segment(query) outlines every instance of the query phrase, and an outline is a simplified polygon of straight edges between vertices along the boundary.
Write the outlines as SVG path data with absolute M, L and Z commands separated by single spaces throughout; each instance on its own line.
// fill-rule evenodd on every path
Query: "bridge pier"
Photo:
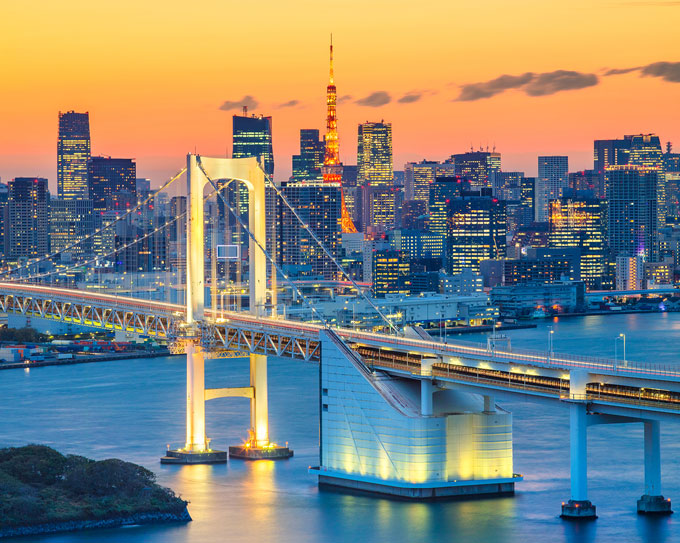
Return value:
M 421 416 L 433 416 L 433 396 L 434 390 L 433 383 L 431 379 L 423 379 L 420 381 L 421 385 Z
M 571 499 L 566 503 L 562 503 L 561 517 L 567 519 L 596 519 L 596 507 L 588 500 L 587 493 L 587 410 L 585 402 L 572 402 L 570 406 L 570 465 L 571 487 Z
M 672 513 L 670 499 L 665 499 L 661 493 L 660 436 L 660 421 L 644 421 L 644 457 L 645 479 L 645 490 L 644 494 L 637 502 L 637 510 L 639 514 L 645 514 L 666 515 Z

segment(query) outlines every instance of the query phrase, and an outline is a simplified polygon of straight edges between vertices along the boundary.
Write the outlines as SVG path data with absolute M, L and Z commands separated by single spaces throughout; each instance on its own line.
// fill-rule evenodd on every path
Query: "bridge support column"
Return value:
M 421 416 L 433 416 L 433 395 L 434 389 L 432 380 L 428 379 L 423 379 L 420 381 L 421 385 Z
M 562 502 L 562 510 L 561 517 L 568 519 L 596 519 L 596 507 L 587 499 L 587 418 L 586 403 L 575 402 L 570 404 L 570 464 L 571 486 L 571 499 L 566 503 Z
M 495 397 L 491 395 L 485 395 L 483 396 L 484 402 L 484 407 L 483 411 L 488 414 L 490 413 L 494 413 L 496 412 L 495 401 Z
M 229 447 L 229 457 L 253 460 L 260 459 L 283 459 L 292 457 L 294 452 L 287 447 L 279 446 L 269 441 L 268 424 L 268 394 L 267 371 L 267 356 L 255 354 L 250 354 L 250 385 L 253 390 L 253 395 L 251 399 L 251 427 L 249 431 L 250 436 L 246 444 Z
M 644 421 L 644 457 L 645 479 L 645 493 L 637 502 L 637 511 L 641 514 L 652 514 L 663 515 L 672 513 L 670 499 L 665 499 L 661 494 L 661 475 L 660 452 L 660 421 Z

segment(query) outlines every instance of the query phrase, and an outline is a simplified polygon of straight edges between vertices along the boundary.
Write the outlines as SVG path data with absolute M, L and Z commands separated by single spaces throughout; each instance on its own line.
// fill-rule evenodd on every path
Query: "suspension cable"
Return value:
M 22 270 L 51 259 L 88 240 L 105 230 L 115 225 L 148 203 L 152 199 L 182 176 L 186 172 L 186 168 L 182 168 L 179 172 L 172 177 L 162 186 L 143 201 L 139 203 L 124 214 L 105 226 L 96 230 L 90 234 L 76 241 L 56 252 L 37 259 L 31 262 L 27 262 L 25 265 L 2 271 L 0 271 L 0 277 Z
M 266 249 L 255 237 L 240 216 L 219 190 L 217 185 L 207 173 L 202 164 L 200 155 L 197 155 L 197 164 L 205 176 L 208 181 L 213 187 L 225 205 L 236 219 L 252 240 L 275 268 L 283 277 L 301 298 L 310 308 L 323 324 L 324 328 L 330 330 L 330 326 L 326 319 L 322 316 L 310 301 L 306 298 L 295 284 L 274 260 Z M 255 288 L 251 284 L 250 289 Z
M 377 313 L 389 326 L 398 335 L 402 335 L 392 322 L 373 302 L 363 291 L 352 277 L 346 271 L 342 266 L 324 245 L 312 229 L 303 220 L 295 209 L 269 176 L 265 172 L 264 174 L 267 181 L 281 199 L 291 211 L 303 227 L 340 271 L 346 279 L 350 281 L 359 294 Z

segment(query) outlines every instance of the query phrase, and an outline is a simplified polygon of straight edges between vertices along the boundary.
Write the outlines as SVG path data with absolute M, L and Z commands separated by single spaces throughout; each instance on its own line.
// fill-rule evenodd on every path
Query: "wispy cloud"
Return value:
M 643 66 L 634 67 L 619 69 L 611 69 L 605 72 L 604 76 L 619 75 L 638 71 L 641 77 L 657 77 L 662 79 L 667 82 L 680 83 L 680 62 L 656 62 Z
M 222 105 L 219 108 L 220 110 L 227 111 L 240 108 L 246 106 L 250 109 L 256 109 L 259 103 L 255 98 L 249 95 L 245 95 L 241 100 L 233 100 L 235 101 L 228 100 L 224 101 Z
M 385 91 L 376 91 L 365 97 L 355 101 L 359 105 L 370 107 L 379 107 L 387 104 L 391 102 L 391 98 L 390 94 Z
M 300 104 L 300 100 L 294 99 L 280 104 L 275 107 L 280 108 L 285 108 L 294 107 Z
M 352 95 L 343 95 L 337 99 L 337 103 L 344 103 L 353 99 Z
M 484 82 L 462 85 L 460 94 L 457 99 L 459 101 L 473 101 L 481 99 L 488 98 L 501 93 L 509 89 L 520 88 L 530 82 L 535 75 L 532 73 L 529 72 L 516 76 L 504 74 L 494 79 Z

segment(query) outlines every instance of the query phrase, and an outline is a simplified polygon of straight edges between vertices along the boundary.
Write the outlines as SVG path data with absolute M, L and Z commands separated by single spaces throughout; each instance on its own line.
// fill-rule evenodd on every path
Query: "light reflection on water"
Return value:
M 272 359 L 270 365 L 270 423 L 272 438 L 282 443 L 288 440 L 296 455 L 287 461 L 231 461 L 228 465 L 160 466 L 158 462 L 166 443 L 181 441 L 184 430 L 184 365 L 181 359 L 168 358 L 33 369 L 29 372 L 0 371 L 1 431 L 4 446 L 42 441 L 66 452 L 101 458 L 115 456 L 145 465 L 157 473 L 159 481 L 189 499 L 193 522 L 183 525 L 149 526 L 21 539 L 26 542 L 79 542 L 84 541 L 157 543 L 274 541 L 281 542 L 389 542 L 412 541 L 500 542 L 551 541 L 571 543 L 645 541 L 664 543 L 680 539 L 680 527 L 670 518 L 653 519 L 635 515 L 635 500 L 643 493 L 642 434 L 640 425 L 595 426 L 589 430 L 589 493 L 601 518 L 587 525 L 559 520 L 559 503 L 569 496 L 568 411 L 563 408 L 548 409 L 522 400 L 502 404 L 514 415 L 515 471 L 525 474 L 515 497 L 461 501 L 416 503 L 320 490 L 306 467 L 318 464 L 318 377 L 316 365 Z M 613 337 L 626 332 L 628 359 L 677 364 L 677 342 L 680 337 L 680 314 L 598 316 L 539 323 L 539 329 L 509 331 L 514 346 L 544 349 L 547 345 L 547 325 L 555 326 L 555 351 L 613 356 Z M 219 399 L 207 404 L 207 426 L 215 448 L 242 442 L 248 422 L 248 402 L 242 399 Z M 680 500 L 680 424 L 662 424 L 662 471 L 664 495 Z M 207 386 L 239 386 L 247 383 L 247 361 L 214 360 L 207 362 Z M 479 341 L 484 337 L 459 336 L 466 340 Z

